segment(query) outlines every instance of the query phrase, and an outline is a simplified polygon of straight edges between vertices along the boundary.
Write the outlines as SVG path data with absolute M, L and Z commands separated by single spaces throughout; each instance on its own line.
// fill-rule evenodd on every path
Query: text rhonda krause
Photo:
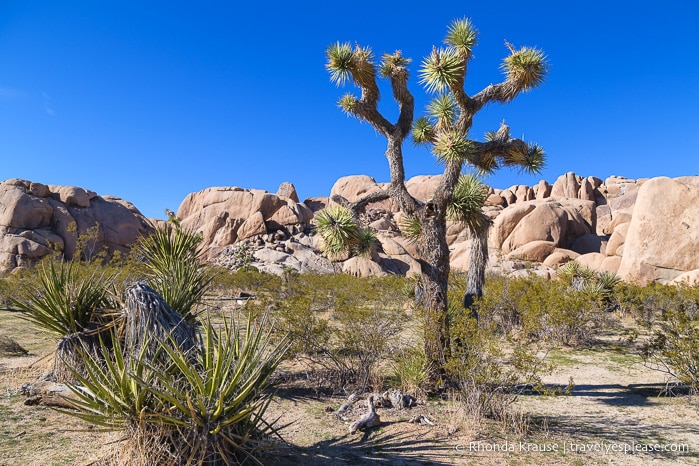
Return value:
M 630 442 L 632 443 L 577 443 L 573 442 L 557 443 L 546 443 L 512 442 L 507 441 L 500 443 L 471 442 L 467 445 L 457 445 L 454 450 L 461 451 L 498 452 L 545 452 L 602 453 L 607 454 L 616 452 L 630 454 L 637 453 L 668 452 L 689 452 L 689 446 L 686 444 L 678 444 L 672 443 L 664 444 L 642 443 Z

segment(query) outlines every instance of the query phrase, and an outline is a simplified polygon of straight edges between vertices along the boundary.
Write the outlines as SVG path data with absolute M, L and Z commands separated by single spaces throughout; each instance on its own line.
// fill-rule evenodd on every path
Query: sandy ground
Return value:
M 514 408 L 531 419 L 529 432 L 524 436 L 505 431 L 497 424 L 489 422 L 473 424 L 461 407 L 445 401 L 431 400 L 409 409 L 378 409 L 382 425 L 365 433 L 348 434 L 348 425 L 364 411 L 359 405 L 343 419 L 330 412 L 344 403 L 341 397 L 320 397 L 301 382 L 283 385 L 269 411 L 270 419 L 279 418 L 279 425 L 290 424 L 280 432 L 286 442 L 263 458 L 264 464 L 281 465 L 383 464 L 388 465 L 428 464 L 499 465 L 607 465 L 670 465 L 699 464 L 699 415 L 696 401 L 687 396 L 658 397 L 667 380 L 663 374 L 643 367 L 618 343 L 616 336 L 607 336 L 592 348 L 584 350 L 560 349 L 548 355 L 557 368 L 543 380 L 549 384 L 565 387 L 572 376 L 575 386 L 570 396 L 525 395 L 520 397 Z M 118 444 L 119 434 L 97 432 L 81 421 L 44 406 L 25 406 L 20 386 L 33 380 L 50 367 L 51 357 L 26 356 L 22 357 L 0 357 L 0 465 L 87 465 Z M 407 422 L 418 413 L 433 421 L 433 426 Z M 47 342 L 37 339 L 29 344 L 30 351 L 47 347 Z

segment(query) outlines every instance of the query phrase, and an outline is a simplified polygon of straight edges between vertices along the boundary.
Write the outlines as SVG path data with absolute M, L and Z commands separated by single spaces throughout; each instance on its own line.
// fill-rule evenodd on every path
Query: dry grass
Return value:
M 565 387 L 572 376 L 576 385 L 571 396 L 543 396 L 532 394 L 519 397 L 508 425 L 476 417 L 464 405 L 445 399 L 424 400 L 419 406 L 409 409 L 378 409 L 382 425 L 368 432 L 349 435 L 348 430 L 352 415 L 345 420 L 331 413 L 345 402 L 345 398 L 328 396 L 316 391 L 297 366 L 289 365 L 277 398 L 270 406 L 268 418 L 291 424 L 281 432 L 288 445 L 283 445 L 262 460 L 266 464 L 278 465 L 387 464 L 471 464 L 480 466 L 507 464 L 518 465 L 539 464 L 556 465 L 609 464 L 622 465 L 651 464 L 658 465 L 699 464 L 698 406 L 688 397 L 669 398 L 656 396 L 666 383 L 662 374 L 648 370 L 620 351 L 623 337 L 620 333 L 609 333 L 586 349 L 564 349 L 552 354 L 557 369 L 543 381 L 553 386 Z M 51 367 L 53 340 L 32 330 L 29 324 L 8 313 L 0 313 L 0 328 L 33 354 L 29 356 L 0 358 L 0 465 L 84 465 L 118 451 L 121 444 L 115 434 L 97 432 L 79 420 L 42 406 L 25 406 L 20 386 L 34 380 Z M 468 451 L 470 445 L 513 444 L 570 444 L 609 445 L 617 443 L 686 443 L 691 451 L 683 453 L 606 453 Z M 416 414 L 422 414 L 433 422 L 434 426 L 407 422 Z

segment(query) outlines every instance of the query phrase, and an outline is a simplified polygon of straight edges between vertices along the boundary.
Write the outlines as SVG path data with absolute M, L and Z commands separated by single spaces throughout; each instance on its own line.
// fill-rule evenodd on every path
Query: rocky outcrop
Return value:
M 277 194 L 272 194 L 267 191 L 234 187 L 212 187 L 188 195 L 179 207 L 177 215 L 182 225 L 202 234 L 207 256 L 210 260 L 218 257 L 225 248 L 238 242 L 262 235 L 279 231 L 293 235 L 307 229 L 313 217 L 313 210 L 299 201 L 292 183 L 282 183 Z
M 662 224 L 664 211 L 673 211 L 667 206 L 650 208 L 636 220 L 637 201 L 648 181 L 613 176 L 604 181 L 594 177 L 582 177 L 571 172 L 561 176 L 552 185 L 543 180 L 534 186 L 515 185 L 505 189 L 489 188 L 485 212 L 494 221 L 489 235 L 490 269 L 500 273 L 537 273 L 543 276 L 554 275 L 556 267 L 573 260 L 597 269 L 622 273 L 624 277 L 667 281 L 693 265 L 667 245 L 649 249 L 642 241 L 660 235 L 661 227 L 649 227 L 645 219 L 634 231 L 633 223 L 654 214 Z M 319 271 L 339 270 L 358 275 L 377 275 L 389 273 L 419 274 L 418 245 L 403 238 L 398 228 L 401 212 L 391 200 L 370 203 L 363 211 L 361 221 L 376 231 L 379 242 L 377 252 L 370 257 L 354 258 L 333 265 L 318 254 L 317 243 L 308 227 L 314 214 L 328 205 L 332 196 L 340 195 L 352 203 L 366 195 L 387 189 L 386 184 L 378 183 L 371 177 L 360 175 L 340 178 L 333 187 L 329 197 L 307 199 L 303 204 L 294 199 L 295 190 L 290 183 L 283 184 L 275 195 L 260 191 L 237 188 L 212 188 L 188 196 L 178 213 L 186 226 L 197 226 L 204 236 L 211 257 L 217 257 L 219 262 L 233 264 L 232 245 L 245 244 L 253 248 L 253 263 L 263 270 L 279 273 L 285 268 Z M 469 266 L 470 235 L 463 225 L 448 222 L 447 233 L 452 270 L 466 272 Z M 418 176 L 406 181 L 407 190 L 422 203 L 431 199 L 440 182 L 440 176 Z M 686 236 L 687 242 L 676 242 L 677 250 L 693 251 L 690 246 L 696 245 L 695 238 Z M 670 250 L 661 261 L 653 259 L 661 250 Z M 273 241 L 281 233 L 285 239 Z M 692 218 L 689 212 L 682 219 Z M 675 235 L 684 233 L 671 229 Z M 673 205 L 681 204 L 676 198 Z
M 640 187 L 623 245 L 623 252 L 618 272 L 623 279 L 643 284 L 652 281 L 670 281 L 682 274 L 699 268 L 699 177 L 687 177 L 671 179 L 666 177 L 659 177 L 648 180 Z
M 593 268 L 618 273 L 624 280 L 645 283 L 652 281 L 694 283 L 699 275 L 699 235 L 696 223 L 699 213 L 699 177 L 660 178 L 633 180 L 616 176 L 605 179 L 583 177 L 570 172 L 559 177 L 552 185 L 543 180 L 534 186 L 515 185 L 505 189 L 489 188 L 485 212 L 494 222 L 489 234 L 490 270 L 497 273 L 554 275 L 556 268 L 572 259 Z M 337 194 L 352 202 L 372 193 L 385 191 L 388 186 L 364 175 L 339 178 L 328 197 L 309 198 L 301 203 L 292 183 L 282 183 L 275 194 L 266 191 L 233 187 L 213 187 L 186 196 L 177 213 L 182 225 L 201 233 L 208 260 L 233 269 L 248 264 L 267 272 L 280 274 L 287 270 L 324 273 L 342 271 L 359 275 L 420 274 L 419 243 L 409 241 L 400 234 L 400 209 L 389 199 L 367 205 L 361 214 L 360 222 L 377 232 L 377 250 L 370 256 L 332 263 L 319 254 L 319 241 L 311 229 L 313 216 L 331 203 L 331 197 Z M 147 220 L 128 202 L 77 187 L 47 185 L 21 180 L 8 180 L 0 184 L 0 268 L 7 269 L 29 265 L 55 250 L 70 258 L 78 252 L 89 257 L 102 250 L 126 252 L 138 237 L 151 231 L 154 224 Z M 448 222 L 446 232 L 452 270 L 466 272 L 469 266 L 470 234 L 462 224 Z M 423 203 L 432 198 L 441 180 L 440 176 L 417 176 L 405 182 L 409 192 Z
M 505 253 L 510 253 L 527 244 L 536 241 L 549 241 L 556 247 L 570 249 L 577 239 L 582 236 L 590 233 L 595 223 L 595 211 L 593 202 L 574 199 L 550 199 L 527 201 L 515 204 L 504 209 L 495 219 L 490 236 L 491 245 Z
M 79 253 L 85 258 L 91 258 L 104 251 L 108 256 L 117 251 L 127 253 L 138 238 L 152 231 L 153 226 L 131 203 L 112 196 L 100 196 L 93 192 L 79 187 L 49 185 L 18 179 L 11 179 L 0 183 L 0 269 L 8 270 L 33 264 L 43 257 L 56 251 L 69 260 Z

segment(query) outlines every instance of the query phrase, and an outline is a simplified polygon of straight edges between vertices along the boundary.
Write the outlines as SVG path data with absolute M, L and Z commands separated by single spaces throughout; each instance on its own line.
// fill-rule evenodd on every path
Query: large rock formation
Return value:
M 228 246 L 247 239 L 279 231 L 292 234 L 296 234 L 306 229 L 313 217 L 313 211 L 307 205 L 297 202 L 298 198 L 295 191 L 290 183 L 284 183 L 280 188 L 279 195 L 260 190 L 231 187 L 212 187 L 188 195 L 179 207 L 177 215 L 184 227 L 200 232 L 203 236 L 208 258 L 212 259 L 216 257 Z
M 623 243 L 623 249 L 618 274 L 625 280 L 637 282 L 642 284 L 657 280 L 670 281 L 682 274 L 699 268 L 699 177 L 685 177 L 673 179 L 665 177 L 659 177 L 648 180 L 640 187 Z M 623 232 L 621 223 L 613 232 Z M 615 252 L 619 255 L 619 246 Z
M 0 183 L 0 269 L 7 270 L 30 265 L 56 250 L 70 260 L 79 251 L 86 259 L 104 251 L 109 255 L 117 251 L 127 253 L 139 236 L 152 232 L 153 226 L 131 203 L 115 197 L 98 195 L 91 191 L 76 187 L 47 185 L 18 179 L 11 179 Z
M 593 177 L 582 177 L 571 172 L 560 176 L 552 185 L 543 180 L 534 186 L 516 185 L 505 189 L 489 188 L 485 212 L 494 221 L 489 236 L 490 271 L 517 274 L 533 272 L 551 277 L 558 266 L 573 260 L 596 269 L 617 273 L 625 280 L 646 283 L 650 281 L 694 283 L 699 275 L 699 235 L 696 223 L 699 213 L 699 177 L 661 178 L 634 180 L 613 176 L 603 181 Z M 232 268 L 250 264 L 263 271 L 280 274 L 287 270 L 324 273 L 343 271 L 355 274 L 420 274 L 418 259 L 419 243 L 409 241 L 400 234 L 401 212 L 391 199 L 367 205 L 359 220 L 377 232 L 378 245 L 374 254 L 333 264 L 319 254 L 319 239 L 310 227 L 315 213 L 329 205 L 336 194 L 352 202 L 370 193 L 387 189 L 386 185 L 364 175 L 339 178 L 328 197 L 309 198 L 300 203 L 294 185 L 283 182 L 276 194 L 260 190 L 231 187 L 213 187 L 186 196 L 177 213 L 183 226 L 201 232 L 209 261 Z M 0 267 L 7 269 L 27 265 L 57 249 L 70 259 L 79 250 L 86 256 L 102 250 L 126 252 L 135 239 L 152 230 L 152 225 L 128 202 L 75 187 L 51 186 L 20 180 L 8 180 L 0 184 Z M 452 270 L 465 272 L 469 266 L 470 233 L 462 224 L 448 222 L 446 232 Z M 440 182 L 440 176 L 418 176 L 406 181 L 408 191 L 422 203 L 431 199 Z M 79 245 L 79 237 L 89 240 Z

